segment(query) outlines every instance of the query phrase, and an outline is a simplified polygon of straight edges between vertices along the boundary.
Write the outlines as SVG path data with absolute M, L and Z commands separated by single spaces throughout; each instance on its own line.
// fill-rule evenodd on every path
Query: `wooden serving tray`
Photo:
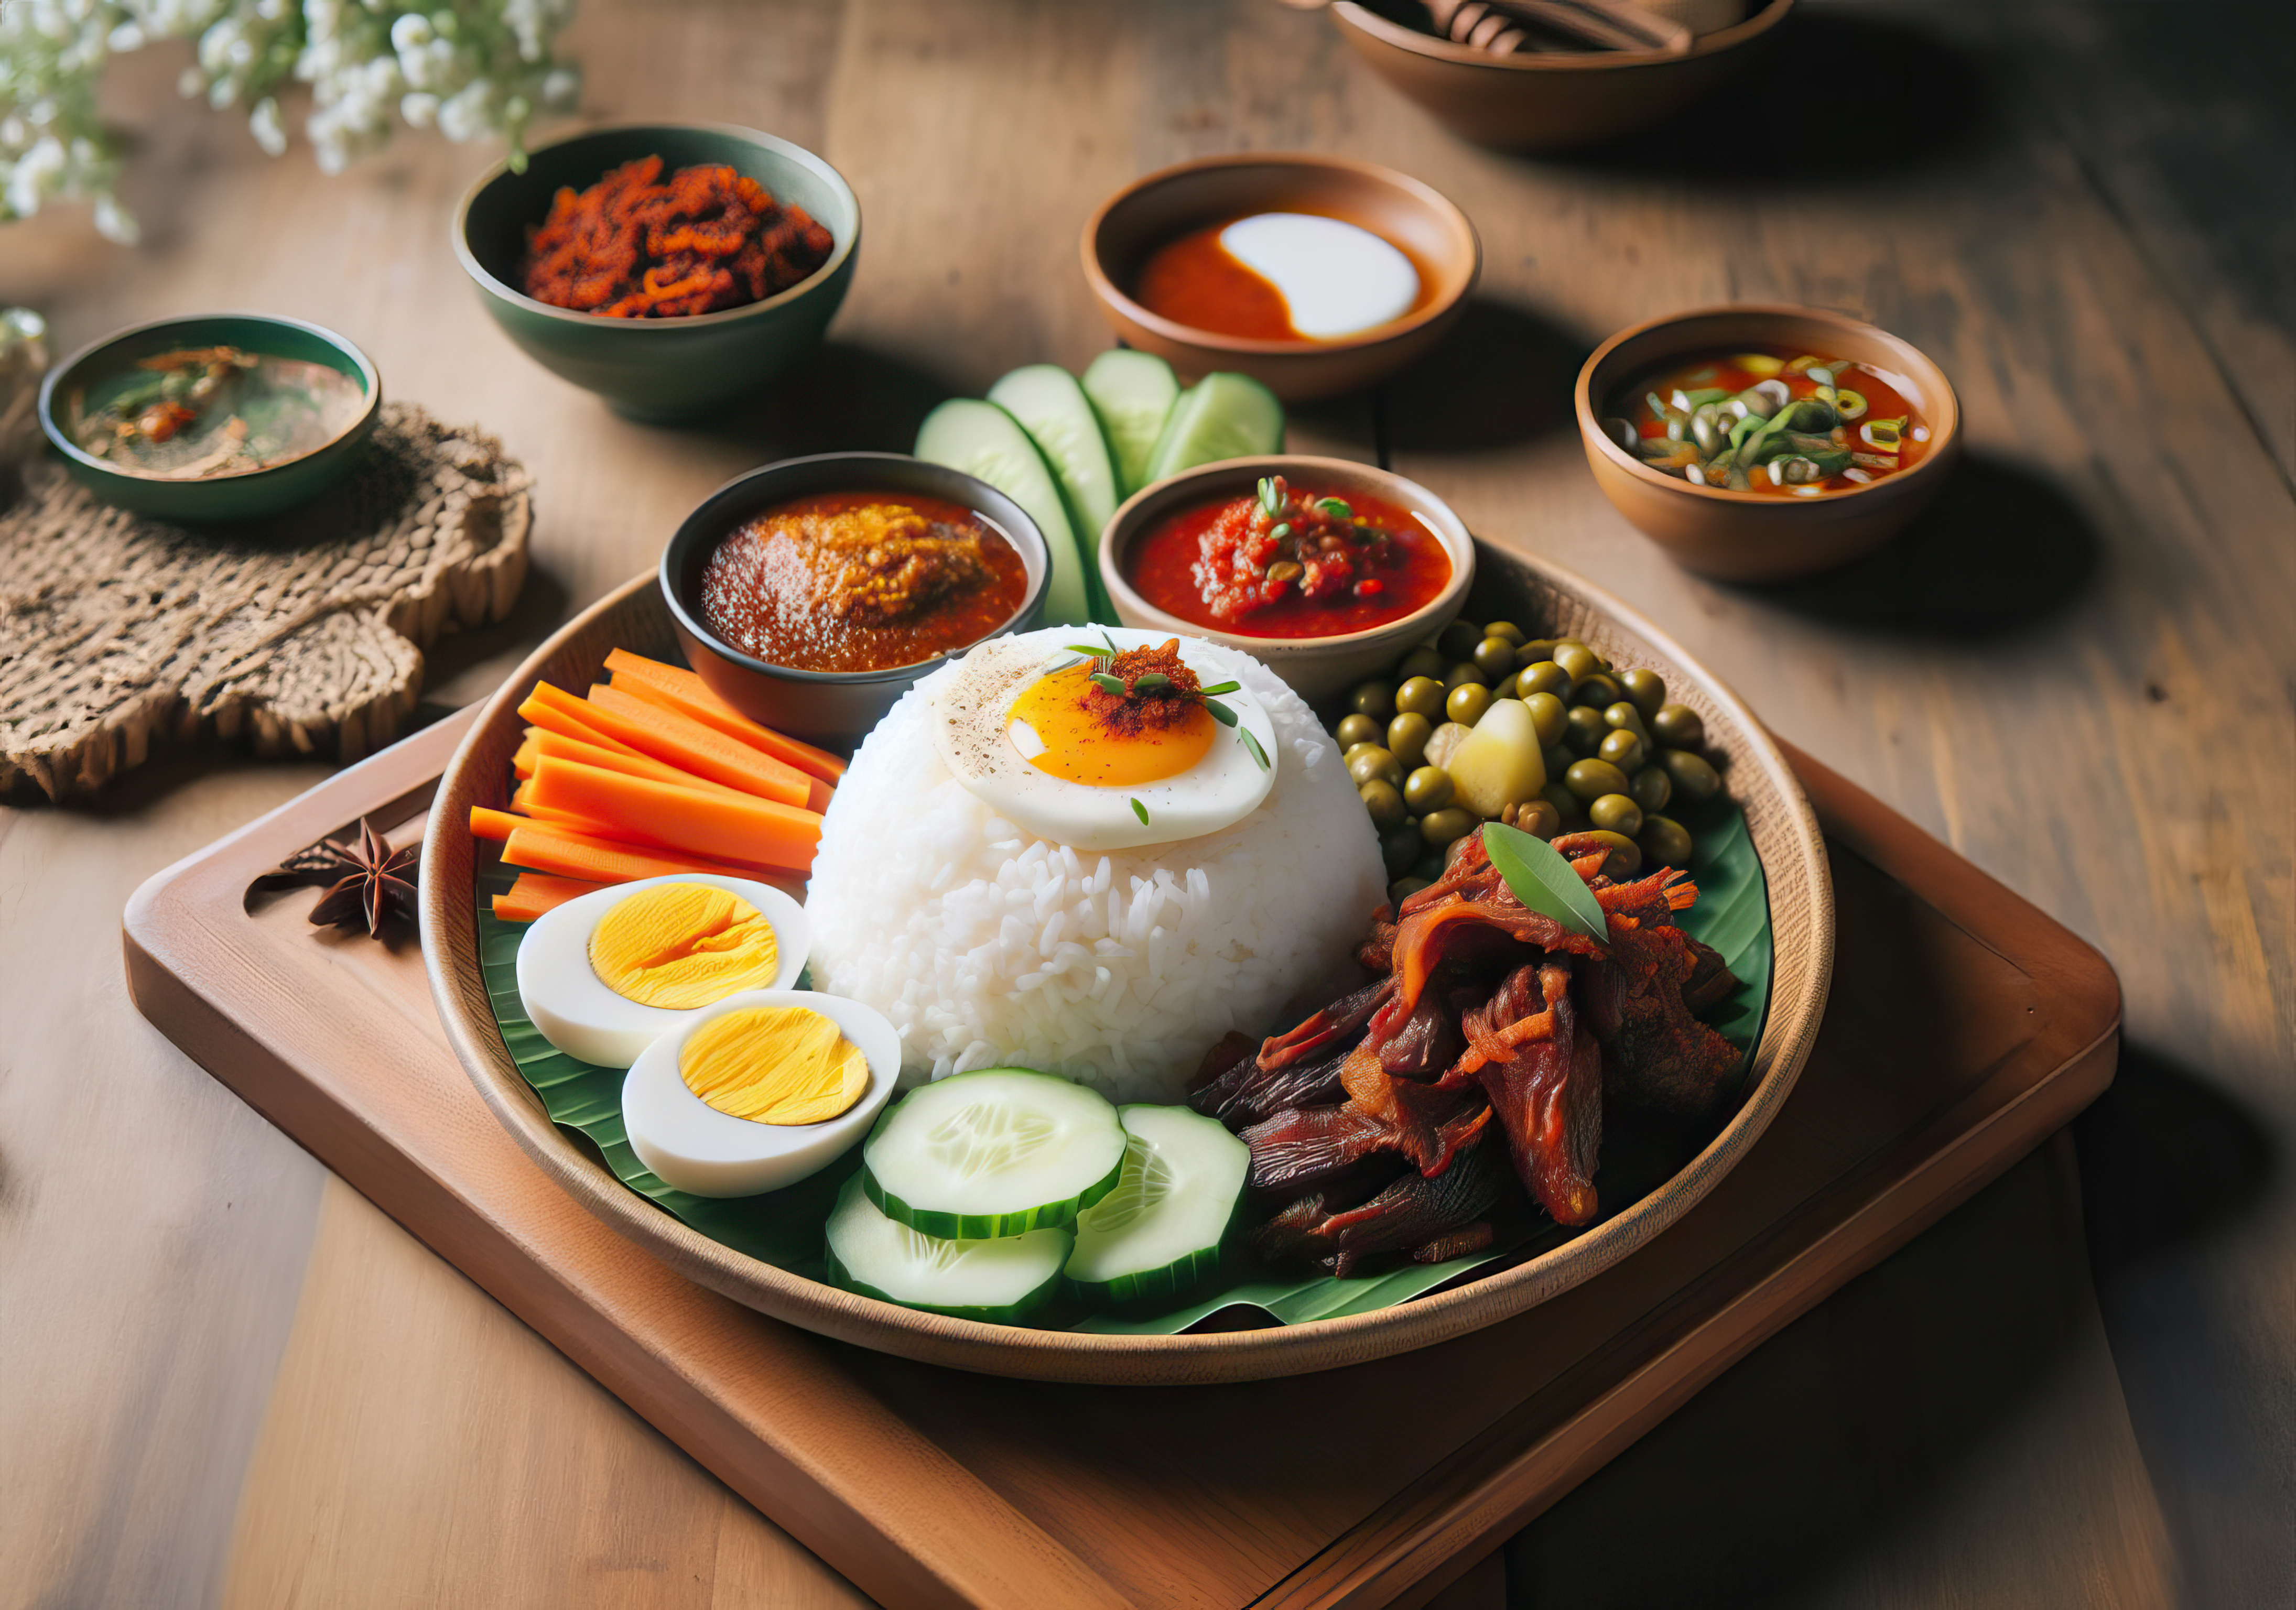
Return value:
M 365 762 L 146 883 L 127 908 L 124 951 L 138 1008 L 191 1055 L 839 1571 L 887 1606 L 1417 1606 L 1768 1336 L 2001 1173 L 2105 1088 L 2118 1054 L 2119 985 L 2096 951 L 1807 756 L 1786 751 L 1826 831 L 1839 920 L 1831 1005 L 1801 1080 L 1746 1159 L 1683 1218 L 1621 1263 L 1535 1309 L 1436 1347 L 1341 1369 L 1258 1383 L 1188 1387 L 1076 1386 L 984 1377 L 862 1350 L 781 1324 L 676 1275 L 565 1196 L 500 1126 L 447 1047 L 415 945 L 332 938 L 306 923 L 312 892 L 250 897 L 251 879 L 294 850 L 368 813 L 400 841 L 417 832 L 441 771 L 473 716 L 466 711 Z

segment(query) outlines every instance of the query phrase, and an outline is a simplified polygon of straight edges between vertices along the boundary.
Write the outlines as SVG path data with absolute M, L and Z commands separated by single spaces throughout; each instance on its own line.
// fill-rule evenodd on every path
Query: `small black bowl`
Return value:
M 773 665 L 721 641 L 709 626 L 701 601 L 703 573 L 719 541 L 748 519 L 798 497 L 832 493 L 880 493 L 937 498 L 971 509 L 1009 539 L 1022 559 L 1026 587 L 1021 608 L 985 637 L 1032 629 L 1041 623 L 1049 571 L 1048 549 L 1040 529 L 1019 505 L 990 485 L 960 471 L 900 454 L 847 452 L 787 460 L 745 473 L 716 490 L 685 519 L 663 552 L 659 580 L 677 639 L 693 669 L 719 698 L 754 721 L 796 737 L 831 745 L 857 743 L 916 680 L 947 661 L 947 655 L 881 671 L 844 673 L 814 671 Z

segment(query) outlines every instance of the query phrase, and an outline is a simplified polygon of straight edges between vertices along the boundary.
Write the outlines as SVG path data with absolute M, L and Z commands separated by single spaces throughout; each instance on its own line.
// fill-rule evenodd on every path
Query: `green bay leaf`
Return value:
M 1610 943 L 1607 917 L 1593 893 L 1560 853 L 1537 837 L 1496 821 L 1485 822 L 1482 835 L 1487 853 L 1512 892 L 1522 904 L 1605 946 Z

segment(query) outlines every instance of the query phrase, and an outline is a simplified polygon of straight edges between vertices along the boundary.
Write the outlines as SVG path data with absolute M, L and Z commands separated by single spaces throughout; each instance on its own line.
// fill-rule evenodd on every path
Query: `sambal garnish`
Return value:
M 1079 703 L 1109 736 L 1124 740 L 1169 730 L 1190 721 L 1200 708 L 1222 725 L 1233 729 L 1260 768 L 1266 770 L 1270 763 L 1257 740 L 1217 696 L 1238 691 L 1241 682 L 1230 681 L 1206 687 L 1180 658 L 1177 637 L 1160 645 L 1119 651 L 1110 639 L 1104 650 L 1087 644 L 1070 644 L 1071 651 L 1087 657 L 1091 666 Z M 1062 670 L 1075 670 L 1078 661 Z

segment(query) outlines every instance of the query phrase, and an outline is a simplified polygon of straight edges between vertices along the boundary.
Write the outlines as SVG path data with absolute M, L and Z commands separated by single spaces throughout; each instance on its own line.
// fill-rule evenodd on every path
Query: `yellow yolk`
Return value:
M 1012 707 L 1008 729 L 1016 748 L 1037 768 L 1054 776 L 1085 785 L 1110 788 L 1136 786 L 1176 776 L 1193 769 L 1210 750 L 1218 729 L 1214 717 L 1200 703 L 1191 706 L 1184 718 L 1169 727 L 1126 734 L 1111 731 L 1085 705 L 1093 664 L 1087 662 L 1042 678 L 1021 693 Z
M 633 895 L 611 907 L 593 929 L 588 957 L 599 979 L 619 994 L 639 1004 L 670 1009 L 689 1009 L 709 1005 L 739 990 L 772 987 L 779 961 L 775 929 L 757 909 L 727 890 L 704 884 L 660 884 Z
M 867 1090 L 869 1074 L 865 1057 L 827 1017 L 804 1008 L 753 1008 L 727 1012 L 694 1032 L 681 1049 L 679 1072 L 685 1085 L 708 1106 L 730 1116 L 767 1124 L 793 1125 L 824 1122 L 849 1109 Z

